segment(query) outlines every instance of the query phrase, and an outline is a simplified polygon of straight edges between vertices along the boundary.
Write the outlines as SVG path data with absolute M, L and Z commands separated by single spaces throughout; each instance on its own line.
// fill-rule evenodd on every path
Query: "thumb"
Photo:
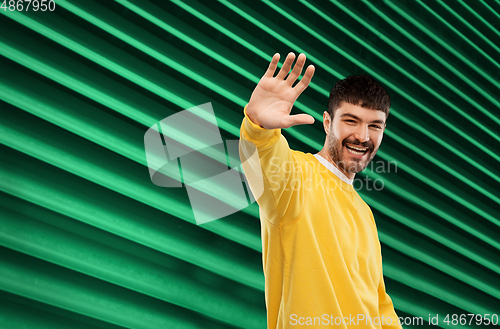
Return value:
M 295 125 L 306 124 L 312 124 L 316 121 L 315 120 L 313 116 L 306 114 L 295 114 L 297 115 L 292 115 L 288 116 L 283 120 L 284 128 L 287 128 Z

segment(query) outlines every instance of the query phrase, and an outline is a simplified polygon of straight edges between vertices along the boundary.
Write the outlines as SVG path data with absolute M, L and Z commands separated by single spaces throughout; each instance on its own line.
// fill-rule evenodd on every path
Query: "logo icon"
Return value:
M 211 103 L 205 103 L 174 114 L 162 120 L 148 129 L 144 137 L 144 143 L 149 172 L 152 183 L 158 186 L 169 188 L 179 188 L 185 185 L 192 208 L 195 220 L 198 225 L 224 217 L 245 208 L 261 196 L 263 191 L 263 184 L 259 158 L 256 148 L 248 142 L 236 140 L 222 140 Z M 251 172 L 252 192 L 246 177 L 243 172 L 239 149 L 240 147 L 245 166 Z

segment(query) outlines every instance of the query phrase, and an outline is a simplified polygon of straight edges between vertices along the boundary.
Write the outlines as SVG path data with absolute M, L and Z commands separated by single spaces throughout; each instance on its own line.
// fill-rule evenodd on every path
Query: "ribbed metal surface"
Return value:
M 500 1 L 373 1 L 221 2 L 208 5 L 198 2 L 57 0 L 55 12 L 0 11 L 0 288 L 0 325 L 8 328 L 266 328 L 258 207 L 254 205 L 225 218 L 199 226 L 195 223 L 186 190 L 161 188 L 150 183 L 142 138 L 148 128 L 165 117 L 198 104 L 212 102 L 223 139 L 238 139 L 243 108 L 273 53 L 304 52 L 317 70 L 310 86 L 297 102 L 293 113 L 305 112 L 317 118 L 315 124 L 283 130 L 291 148 L 315 154 L 325 142 L 321 120 L 332 84 L 348 75 L 366 73 L 380 81 L 391 94 L 392 106 L 384 140 L 373 165 L 357 176 L 359 193 L 373 209 L 382 243 L 386 286 L 399 315 L 428 318 L 430 314 L 500 314 L 500 131 Z

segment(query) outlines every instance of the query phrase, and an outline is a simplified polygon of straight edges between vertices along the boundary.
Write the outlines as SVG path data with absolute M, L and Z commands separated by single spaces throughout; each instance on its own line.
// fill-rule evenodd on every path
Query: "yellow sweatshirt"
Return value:
M 263 193 L 257 200 L 260 212 L 268 328 L 401 328 L 390 297 L 385 290 L 382 269 L 381 248 L 373 215 L 370 208 L 361 198 L 353 187 L 352 182 L 334 166 L 319 155 L 291 150 L 280 129 L 267 130 L 253 123 L 245 113 L 240 132 L 240 155 L 245 173 L 254 169 L 245 161 L 253 150 L 247 145 L 256 145 L 263 176 Z M 249 179 L 250 188 L 253 192 L 259 184 L 255 179 Z

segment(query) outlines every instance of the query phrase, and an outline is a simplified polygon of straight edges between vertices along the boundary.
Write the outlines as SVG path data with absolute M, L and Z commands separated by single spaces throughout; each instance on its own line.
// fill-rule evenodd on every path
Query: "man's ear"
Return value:
M 324 111 L 323 116 L 323 124 L 326 135 L 330 134 L 329 133 L 330 128 L 331 124 L 331 119 L 329 114 L 328 111 Z

